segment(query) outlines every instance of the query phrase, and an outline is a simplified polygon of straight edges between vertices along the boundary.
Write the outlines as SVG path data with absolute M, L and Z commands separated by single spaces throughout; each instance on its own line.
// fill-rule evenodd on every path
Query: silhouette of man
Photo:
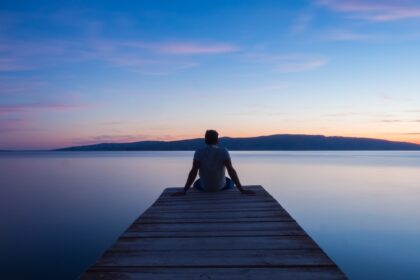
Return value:
M 188 178 L 183 191 L 175 193 L 174 195 L 184 195 L 192 185 L 199 171 L 200 178 L 194 183 L 194 187 L 202 191 L 213 192 L 233 188 L 234 184 L 242 194 L 254 195 L 255 192 L 243 189 L 237 174 L 232 164 L 228 150 L 218 146 L 219 140 L 217 131 L 213 130 L 207 130 L 205 134 L 205 140 L 206 146 L 195 151 L 192 168 L 189 173 Z M 226 168 L 231 179 L 225 177 L 225 168 Z

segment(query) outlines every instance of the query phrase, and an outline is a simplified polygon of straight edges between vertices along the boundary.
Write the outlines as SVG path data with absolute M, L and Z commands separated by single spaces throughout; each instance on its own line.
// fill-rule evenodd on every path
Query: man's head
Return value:
M 217 145 L 218 143 L 218 132 L 214 130 L 207 130 L 205 134 L 205 143 L 208 145 Z

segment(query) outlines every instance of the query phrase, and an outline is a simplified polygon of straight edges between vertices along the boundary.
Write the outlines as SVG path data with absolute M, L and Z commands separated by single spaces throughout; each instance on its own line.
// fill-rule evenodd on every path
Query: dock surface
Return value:
M 250 186 L 245 188 L 256 191 L 256 196 L 242 195 L 235 189 L 214 193 L 204 193 L 192 189 L 184 196 L 170 196 L 182 188 L 167 188 L 161 195 L 120 237 L 111 248 L 106 251 L 101 258 L 80 277 L 81 280 L 114 279 L 149 279 L 154 280 L 171 279 L 224 279 L 229 280 L 242 279 L 347 279 L 337 266 L 296 222 L 262 186 Z

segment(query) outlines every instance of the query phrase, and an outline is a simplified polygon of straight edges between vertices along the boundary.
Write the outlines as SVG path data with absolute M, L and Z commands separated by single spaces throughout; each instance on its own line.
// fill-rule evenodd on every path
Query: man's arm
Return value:
M 188 176 L 186 183 L 184 187 L 184 190 L 179 192 L 174 193 L 173 195 L 182 195 L 186 194 L 186 193 L 193 183 L 197 175 L 200 165 L 199 161 L 195 160 L 193 160 L 193 164 L 192 168 L 189 173 Z
M 231 160 L 225 160 L 225 162 L 224 163 L 230 177 L 233 181 L 238 189 L 242 194 L 254 194 L 256 193 L 250 190 L 245 190 L 242 186 L 240 182 L 239 178 L 235 169 L 233 168 Z

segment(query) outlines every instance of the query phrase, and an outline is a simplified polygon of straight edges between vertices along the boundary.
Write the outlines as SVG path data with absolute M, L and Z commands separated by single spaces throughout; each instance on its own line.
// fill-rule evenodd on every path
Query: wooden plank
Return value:
M 214 267 L 246 266 L 250 267 L 267 266 L 334 266 L 334 263 L 319 249 L 310 250 L 306 249 L 300 250 L 223 250 L 201 251 L 155 251 L 123 252 L 107 251 L 101 259 L 96 264 L 96 266 L 122 266 L 127 267 L 131 266 L 142 267 L 154 266 L 169 267 L 192 267 L 196 266 L 207 267 Z
M 270 209 L 275 207 L 278 208 L 282 208 L 276 203 L 259 202 L 251 204 L 247 203 L 248 204 L 219 203 L 215 202 L 210 204 L 189 204 L 187 203 L 175 205 L 161 205 L 155 204 L 149 209 L 159 211 L 167 211 L 174 210 L 172 211 L 181 210 L 203 210 L 210 209 L 208 210 L 217 209 L 225 210 L 234 209 L 238 210 L 259 209 Z
M 283 210 L 271 210 L 273 211 L 259 212 L 242 211 L 232 212 L 227 211 L 225 212 L 210 212 L 206 213 L 198 212 L 193 212 L 171 213 L 153 213 L 147 212 L 140 217 L 137 221 L 144 219 L 181 219 L 190 218 L 213 219 L 219 219 L 252 218 L 273 218 L 279 217 L 277 218 L 291 217 L 288 213 Z
M 237 237 L 244 236 L 292 236 L 307 235 L 300 227 L 295 227 L 293 228 L 284 229 L 280 230 L 252 230 L 242 231 L 238 230 L 234 231 L 229 231 L 221 230 L 216 232 L 212 231 L 180 231 L 176 232 L 168 231 L 127 231 L 121 235 L 124 238 L 129 238 L 160 237 L 164 238 L 171 237 L 193 237 L 197 238 L 218 237 L 233 236 Z
M 275 199 L 270 196 L 260 195 L 246 195 L 238 193 L 234 193 L 236 194 L 224 195 L 222 197 L 215 195 L 209 196 L 191 195 L 187 194 L 183 196 L 171 196 L 163 198 L 159 198 L 156 202 L 170 202 L 187 201 L 191 201 L 199 199 L 201 201 L 216 201 L 214 200 L 220 201 L 231 200 L 236 201 L 238 200 L 242 201 L 246 201 L 263 200 L 261 199 L 275 201 Z
M 176 232 L 186 232 L 191 231 L 196 232 L 203 231 L 208 232 L 231 231 L 270 231 L 290 229 L 292 230 L 301 228 L 294 222 L 286 222 L 281 221 L 277 222 L 255 222 L 249 223 L 245 222 L 231 223 L 203 223 L 199 224 L 195 223 L 169 224 L 144 224 L 134 223 L 126 232 L 141 231 L 153 231 Z
M 236 189 L 213 193 L 204 193 L 193 189 L 185 196 L 171 196 L 181 188 L 167 188 L 153 205 L 142 214 L 120 237 L 117 241 L 80 279 L 232 279 L 347 279 L 334 263 L 279 204 L 260 186 L 248 187 L 256 192 L 255 196 L 242 195 Z
M 270 218 L 266 218 L 260 217 L 262 218 L 232 218 L 234 219 L 226 218 L 222 218 L 218 219 L 218 218 L 209 219 L 195 218 L 173 219 L 150 219 L 144 218 L 135 223 L 144 224 L 166 224 L 171 223 L 169 224 L 184 223 L 216 223 L 220 224 L 225 223 L 236 223 L 240 222 L 244 223 L 251 222 L 280 222 L 278 221 L 290 222 L 294 221 L 291 217 Z
M 192 195 L 209 196 L 215 196 L 220 195 L 221 192 L 204 192 L 191 188 L 188 192 L 187 196 L 188 195 Z M 248 185 L 243 187 L 258 193 L 259 194 L 270 195 L 265 189 L 258 185 Z M 182 190 L 182 188 L 176 187 L 168 187 L 170 188 L 165 188 L 165 189 L 160 196 L 160 197 L 164 197 L 169 196 L 176 192 L 178 192 Z M 234 189 L 223 190 L 222 192 L 224 196 L 228 193 L 235 193 L 240 194 L 236 188 L 232 188 Z
M 157 280 L 190 279 L 207 279 L 230 280 L 252 280 L 256 279 L 273 280 L 338 280 L 345 280 L 346 278 L 342 273 L 338 272 L 336 268 L 328 267 L 287 267 L 245 268 L 138 268 L 136 267 L 132 268 L 116 269 L 115 267 L 103 268 L 96 268 L 89 271 L 80 279 L 83 280 L 136 280 L 140 279 Z
M 244 209 L 239 208 L 235 207 L 228 208 L 204 209 L 203 208 L 177 209 L 170 208 L 156 209 L 156 207 L 153 207 L 148 209 L 143 213 L 145 214 L 149 214 L 172 213 L 178 213 L 180 214 L 188 212 L 189 213 L 200 213 L 204 215 L 208 214 L 209 213 L 223 213 L 227 212 L 232 213 L 244 212 Z M 274 210 L 275 211 L 285 211 L 283 208 L 279 207 L 266 207 L 262 208 L 246 208 L 246 213 L 265 212 L 270 213 Z
M 200 250 L 225 250 L 227 247 L 230 250 L 254 250 L 258 249 L 261 250 L 265 249 L 269 250 L 276 249 L 315 249 L 319 247 L 307 236 L 283 236 L 269 237 L 261 236 L 259 237 L 226 237 L 222 238 L 218 237 L 200 238 L 124 238 L 120 240 L 110 249 L 114 251 L 142 251 L 151 250 L 156 251 L 179 250 L 185 250 L 189 251 Z
M 184 204 L 193 205 L 203 205 L 210 206 L 216 204 L 234 204 L 240 206 L 252 205 L 255 203 L 266 203 L 270 202 L 274 204 L 276 203 L 275 200 L 271 199 L 263 198 L 258 198 L 256 199 L 232 199 L 210 200 L 199 200 L 195 199 L 191 200 L 165 201 L 158 201 L 152 206 L 167 206 L 186 205 Z

